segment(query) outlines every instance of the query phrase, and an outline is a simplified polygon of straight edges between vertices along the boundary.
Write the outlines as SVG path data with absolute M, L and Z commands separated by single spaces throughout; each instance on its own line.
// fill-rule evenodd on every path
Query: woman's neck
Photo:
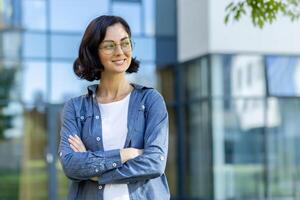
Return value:
M 106 76 L 102 77 L 97 90 L 97 100 L 101 102 L 108 102 L 117 101 L 123 98 L 129 94 L 132 90 L 133 88 L 125 77 L 124 74 L 123 76 L 119 76 L 107 77 Z

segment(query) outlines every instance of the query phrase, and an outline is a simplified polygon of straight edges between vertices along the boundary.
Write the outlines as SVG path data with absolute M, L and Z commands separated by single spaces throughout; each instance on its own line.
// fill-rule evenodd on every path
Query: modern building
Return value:
M 250 18 L 245 17 L 239 22 L 232 22 L 228 25 L 224 25 L 225 8 L 232 1 L 226 0 L 177 0 L 176 14 L 177 40 L 177 63 L 164 68 L 160 73 L 162 80 L 169 80 L 166 82 L 162 81 L 162 90 L 171 106 L 170 112 L 174 110 L 176 146 L 178 151 L 176 159 L 177 166 L 176 196 L 194 199 L 214 199 L 218 200 L 233 199 L 298 199 L 300 195 L 298 189 L 300 184 L 299 175 L 299 126 L 296 119 L 300 112 L 299 86 L 300 80 L 298 75 L 300 66 L 299 59 L 300 52 L 299 41 L 299 21 L 293 23 L 288 19 L 279 16 L 278 20 L 262 29 L 253 26 Z
M 65 199 L 68 187 L 68 181 L 65 177 L 56 156 L 59 137 L 60 112 L 64 102 L 70 98 L 85 93 L 89 82 L 80 80 L 73 74 L 72 67 L 83 32 L 89 21 L 95 17 L 104 14 L 113 14 L 123 16 L 132 27 L 134 44 L 134 55 L 142 62 L 139 74 L 127 76 L 133 81 L 155 87 L 161 91 L 166 100 L 170 119 L 169 157 L 166 171 L 173 199 L 227 200 L 232 199 L 299 199 L 300 175 L 300 138 L 297 118 L 300 114 L 300 69 L 299 22 L 292 23 L 288 19 L 280 18 L 273 24 L 261 29 L 252 26 L 250 19 L 245 18 L 239 21 L 224 25 L 225 7 L 231 0 L 41 0 L 0 0 L 0 190 L 0 199 Z

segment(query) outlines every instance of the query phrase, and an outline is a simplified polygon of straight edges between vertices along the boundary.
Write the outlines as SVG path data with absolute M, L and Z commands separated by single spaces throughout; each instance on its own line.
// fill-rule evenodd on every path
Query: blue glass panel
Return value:
M 28 61 L 23 64 L 23 72 L 22 99 L 25 103 L 32 104 L 36 103 L 38 101 L 45 101 L 46 99 L 46 80 L 47 82 L 46 73 L 46 62 L 40 62 Z
M 41 58 L 45 58 L 46 56 L 46 35 L 44 34 L 31 33 L 25 32 L 23 36 L 24 43 L 23 48 L 22 56 L 26 58 L 26 57 L 30 57 L 37 58 L 35 57 Z
M 88 85 L 93 84 L 93 83 L 83 80 L 81 80 L 74 74 L 72 66 L 72 62 L 53 62 L 51 65 L 51 72 L 52 76 L 51 85 L 51 100 L 50 98 L 51 103 L 63 103 L 67 100 L 68 100 L 72 97 L 73 97 L 88 93 L 86 89 Z
M 145 63 L 141 62 L 139 70 L 137 73 L 133 73 L 128 75 L 129 80 L 132 82 L 134 82 L 143 85 L 156 88 L 157 84 L 156 67 L 154 63 Z
M 154 36 L 155 34 L 155 1 L 153 0 L 143 0 L 143 10 L 144 20 L 143 22 L 145 30 L 144 31 L 145 34 L 150 36 Z
M 120 2 L 119 2 L 115 2 L 114 4 L 113 2 L 113 14 L 116 15 L 123 17 L 129 24 L 130 27 L 133 35 L 137 35 L 142 33 L 141 20 L 141 4 L 139 3 Z
M 66 35 L 53 34 L 51 37 L 51 52 L 52 58 L 69 58 L 73 59 L 77 56 L 80 43 L 81 39 L 81 35 L 70 35 L 64 34 Z
M 133 56 L 135 56 L 139 59 L 143 61 L 149 61 L 153 62 L 155 59 L 155 41 L 153 38 L 135 37 L 137 38 L 133 38 L 134 45 L 133 52 Z
M 45 30 L 46 28 L 46 12 L 45 1 L 38 1 L 26 0 L 22 2 L 23 8 L 23 12 L 22 23 L 24 28 L 26 29 Z
M 267 56 L 266 58 L 268 85 L 268 87 L 270 95 L 281 96 L 300 96 L 300 59 L 296 57 L 271 56 Z
M 82 1 L 66 0 L 50 0 L 51 8 L 51 30 L 62 31 L 78 31 L 83 32 L 89 22 L 94 18 L 100 15 L 109 13 L 108 12 L 109 0 L 86 0 Z
M 236 55 L 232 56 L 218 55 L 213 55 L 211 60 L 212 68 L 212 94 L 215 96 L 223 96 L 246 97 L 262 97 L 266 95 L 265 73 L 264 70 L 264 61 L 262 56 L 258 55 Z

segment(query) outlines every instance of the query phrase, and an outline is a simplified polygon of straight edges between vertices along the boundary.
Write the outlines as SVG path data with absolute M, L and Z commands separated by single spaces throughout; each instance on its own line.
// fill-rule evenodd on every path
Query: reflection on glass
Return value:
M 161 92 L 167 103 L 172 103 L 175 101 L 174 90 L 175 84 L 173 68 L 174 67 L 170 66 L 162 69 L 159 69 L 158 74 L 158 87 Z
M 55 163 L 57 172 L 56 176 L 57 180 L 57 193 L 58 199 L 65 200 L 63 199 L 67 199 L 68 190 L 70 182 L 70 180 L 66 177 L 64 172 L 63 171 L 61 164 L 58 159 L 57 159 Z M 59 146 L 60 134 L 61 121 L 59 120 L 62 113 L 61 113 L 63 108 L 63 104 L 59 104 L 61 105 L 56 107 L 59 111 L 56 116 L 57 118 L 57 127 L 56 125 L 57 130 L 55 130 L 56 134 L 57 134 L 56 137 L 57 141 L 56 142 L 56 147 L 58 147 Z
M 27 0 L 23 0 L 22 3 L 23 7 L 22 12 L 22 21 L 23 27 L 27 29 L 40 30 L 45 30 L 46 28 L 46 1 Z
M 271 118 L 268 119 L 268 126 L 267 130 L 268 142 L 268 186 L 269 186 L 268 190 L 270 198 L 283 197 L 293 197 L 293 199 L 299 199 L 300 195 L 299 189 L 300 185 L 300 137 L 299 133 L 300 127 L 299 123 L 297 122 L 300 115 L 300 99 L 297 98 L 291 99 L 272 98 L 268 100 L 268 111 L 271 115 L 269 117 L 278 116 L 276 122 L 278 123 L 270 122 Z
M 21 197 L 25 200 L 38 199 L 47 199 L 47 185 L 48 177 L 46 164 L 45 157 L 47 137 L 46 130 L 46 116 L 45 109 L 41 109 L 41 107 L 35 106 L 29 109 L 25 109 L 23 117 L 24 117 L 24 136 L 22 139 L 22 159 L 20 175 L 20 188 L 19 192 Z
M 213 115 L 212 119 L 213 131 L 214 155 L 215 164 L 214 169 L 215 178 L 216 197 L 228 199 L 247 199 L 245 198 L 259 199 L 264 196 L 264 164 L 265 158 L 264 149 L 265 145 L 264 130 L 266 123 L 266 117 L 265 113 L 264 99 L 233 99 L 226 105 L 224 100 L 213 100 Z
M 28 105 L 31 104 L 32 105 L 37 102 L 44 102 L 46 99 L 46 79 L 47 81 L 46 74 L 46 63 L 44 62 L 40 62 L 28 61 L 24 63 L 22 74 L 23 75 L 22 94 L 22 100 L 28 104 Z
M 0 158 L 0 195 L 0 199 L 19 199 L 19 194 L 15 191 L 19 191 L 20 185 L 20 172 L 21 166 L 23 141 L 22 138 L 23 133 L 22 130 L 23 126 L 22 121 L 22 109 L 20 104 L 16 102 L 8 101 L 0 99 Z
M 26 58 L 28 57 L 41 58 L 46 58 L 46 34 L 41 34 L 25 32 L 23 35 L 23 52 L 22 50 L 23 55 L 22 56 Z
M 132 29 L 132 31 L 131 29 L 133 35 L 138 35 L 142 33 L 142 29 L 141 24 L 142 24 L 141 19 L 142 21 L 141 10 L 141 5 L 140 3 L 130 2 L 122 2 L 118 1 L 113 3 L 112 12 L 115 15 L 121 16 L 122 17 L 127 21 Z
M 0 50 L 1 55 L 0 56 L 2 56 L 5 58 L 7 58 L 13 60 L 18 60 L 20 57 L 21 39 L 21 34 L 16 31 L 8 31 L 4 32 L 0 32 Z
M 157 84 L 156 70 L 156 66 L 155 65 L 151 63 L 146 63 L 148 64 L 141 63 L 141 65 L 138 72 L 136 73 L 128 74 L 128 77 L 131 82 L 133 82 L 150 87 L 156 88 Z
M 103 14 L 107 14 L 109 4 L 109 0 L 87 0 L 81 1 L 75 0 L 77 1 L 71 0 L 50 0 L 50 8 L 51 6 L 50 12 L 51 20 L 50 29 L 54 31 L 73 31 L 82 32 L 86 27 L 90 20 L 98 16 Z
M 186 145 L 186 150 L 188 157 L 186 158 L 187 168 L 186 172 L 187 176 L 187 183 L 188 197 L 194 198 L 213 199 L 212 162 L 212 152 L 211 139 L 210 126 L 209 122 L 210 120 L 210 116 L 208 100 L 190 104 L 187 107 L 187 118 Z
M 245 97 L 262 97 L 266 95 L 266 91 L 265 78 L 263 57 L 254 55 L 245 55 L 223 56 L 216 55 L 211 57 L 212 69 L 212 92 L 214 96 L 222 96 Z
M 231 84 L 232 96 L 264 96 L 265 94 L 265 86 L 264 73 L 263 60 L 261 56 L 245 56 L 239 55 L 241 56 L 234 56 L 232 57 L 231 66 Z
M 144 61 L 152 62 L 155 61 L 155 42 L 154 38 L 138 37 L 134 37 L 133 40 L 134 44 L 133 49 L 133 56 L 136 57 L 141 60 Z
M 166 175 L 168 179 L 168 183 L 170 188 L 171 196 L 176 196 L 177 192 L 177 146 L 177 135 L 175 121 L 175 111 L 174 107 L 168 106 L 167 109 L 168 109 L 169 119 L 169 145 L 168 156 L 168 160 L 166 168 Z
M 185 64 L 184 68 L 186 77 L 185 76 L 186 84 L 186 98 L 189 99 L 205 97 L 209 96 L 208 95 L 208 90 L 209 86 L 208 79 L 208 68 L 207 59 L 208 58 L 205 57 L 198 59 L 189 63 Z
M 13 9 L 13 5 L 12 1 L 7 1 L 1 0 L 0 3 L 0 28 L 9 27 L 13 22 L 13 15 L 14 11 Z
M 73 97 L 81 95 L 87 93 L 87 86 L 94 83 L 92 83 L 84 80 L 81 80 L 74 74 L 71 62 L 55 62 L 51 64 L 51 72 L 52 76 L 51 85 L 51 93 L 50 102 L 53 103 L 63 103 Z M 96 80 L 95 83 L 97 83 Z
M 300 96 L 300 59 L 296 57 L 278 56 L 267 56 L 266 58 L 268 82 L 269 90 L 270 95 L 279 96 Z
M 77 35 L 65 35 L 67 34 L 62 35 L 56 34 L 52 34 L 51 37 L 51 54 L 52 58 L 66 58 L 73 59 L 77 56 L 80 43 L 80 37 L 82 36 L 75 34 Z
M 145 30 L 145 35 L 154 36 L 155 32 L 155 0 L 143 0 L 142 2 L 143 6 L 144 22 Z

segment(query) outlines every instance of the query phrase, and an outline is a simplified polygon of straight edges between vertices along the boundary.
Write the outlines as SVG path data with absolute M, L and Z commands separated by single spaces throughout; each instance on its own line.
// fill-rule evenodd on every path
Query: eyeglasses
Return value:
M 99 49 L 101 49 L 103 53 L 110 55 L 108 54 L 113 54 L 116 50 L 117 46 L 120 45 L 121 48 L 123 52 L 130 52 L 132 49 L 132 43 L 130 39 L 129 38 L 125 38 L 127 39 L 122 40 L 120 44 L 114 43 L 116 42 L 110 41 L 105 41 L 101 43 Z

